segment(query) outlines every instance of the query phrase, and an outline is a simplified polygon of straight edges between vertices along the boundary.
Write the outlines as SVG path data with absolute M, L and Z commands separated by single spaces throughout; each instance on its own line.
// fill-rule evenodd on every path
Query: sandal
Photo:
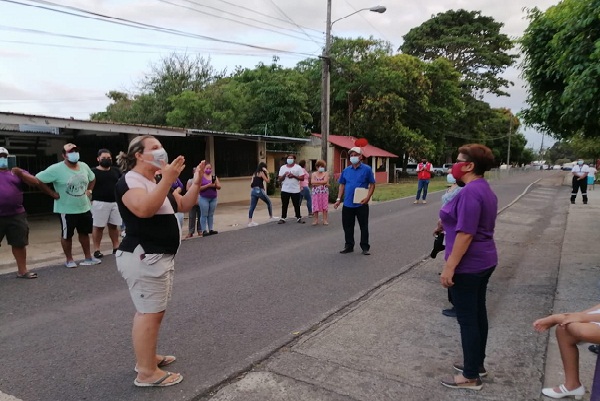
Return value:
M 183 376 L 179 373 L 165 372 L 165 375 L 156 381 L 154 382 L 141 382 L 136 379 L 134 381 L 134 385 L 138 387 L 165 387 L 175 385 L 179 383 L 183 380 Z M 166 382 L 167 379 L 172 376 L 177 376 L 177 378 L 172 381 Z
M 161 368 L 171 364 L 177 360 L 177 359 L 175 356 L 171 355 L 166 355 L 164 356 L 163 356 L 162 360 L 157 363 L 157 367 Z M 138 373 L 137 364 L 134 368 L 134 370 L 137 374 Z
M 27 272 L 27 273 L 20 275 L 22 274 L 18 274 L 17 273 L 16 278 L 30 279 L 34 279 L 38 277 L 37 273 L 31 272 Z

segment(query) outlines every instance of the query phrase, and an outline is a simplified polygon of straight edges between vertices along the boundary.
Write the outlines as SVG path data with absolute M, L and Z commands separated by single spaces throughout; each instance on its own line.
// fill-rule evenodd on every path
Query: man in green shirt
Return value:
M 79 264 L 84 265 L 95 265 L 102 262 L 98 259 L 91 256 L 90 249 L 90 236 L 93 226 L 92 222 L 91 205 L 89 197 L 95 180 L 95 176 L 87 164 L 79 161 L 79 150 L 75 144 L 69 143 L 63 146 L 62 155 L 64 160 L 50 166 L 35 176 L 44 184 L 53 184 L 55 190 L 60 197 L 54 200 L 54 212 L 59 215 L 61 223 L 61 243 L 66 259 L 65 267 L 73 268 L 78 267 L 72 256 L 72 238 L 76 229 L 86 259 Z

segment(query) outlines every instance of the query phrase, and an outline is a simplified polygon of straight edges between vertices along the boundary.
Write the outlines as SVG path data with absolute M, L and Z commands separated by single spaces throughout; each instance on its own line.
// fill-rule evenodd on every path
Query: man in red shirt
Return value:
M 420 203 L 421 193 L 423 193 L 423 199 L 422 203 L 425 204 L 427 203 L 426 198 L 428 189 L 429 181 L 432 175 L 432 165 L 428 162 L 426 158 L 423 158 L 421 162 L 418 165 L 416 170 L 418 178 L 418 188 L 416 196 L 416 200 L 412 203 L 416 204 Z

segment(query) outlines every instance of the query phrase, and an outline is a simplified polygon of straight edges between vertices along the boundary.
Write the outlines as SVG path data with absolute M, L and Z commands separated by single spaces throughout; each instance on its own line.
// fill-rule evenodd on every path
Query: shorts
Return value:
M 134 306 L 139 313 L 158 313 L 166 310 L 167 304 L 171 297 L 173 284 L 174 272 L 174 259 L 175 255 L 165 254 L 144 254 L 143 248 L 139 244 L 132 253 L 119 250 L 115 253 L 116 258 L 116 263 L 118 270 L 127 283 Z
M 59 214 L 61 225 L 61 239 L 70 239 L 74 236 L 75 228 L 79 234 L 92 234 L 92 215 L 90 211 L 84 213 L 78 214 Z
M 28 239 L 29 229 L 26 212 L 25 212 L 11 216 L 0 216 L 0 242 L 6 237 L 8 245 L 18 248 L 22 248 L 28 245 Z
M 122 224 L 122 220 L 118 209 L 117 202 L 92 201 L 91 211 L 93 218 L 93 227 L 105 228 L 107 224 L 111 224 L 116 226 L 120 226 Z

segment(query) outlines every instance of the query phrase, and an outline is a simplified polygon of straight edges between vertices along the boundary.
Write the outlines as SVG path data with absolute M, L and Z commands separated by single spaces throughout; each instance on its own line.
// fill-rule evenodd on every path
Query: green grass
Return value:
M 417 178 L 412 179 L 404 179 L 400 182 L 395 184 L 377 184 L 372 200 L 378 202 L 391 200 L 416 195 L 417 187 Z M 448 185 L 445 177 L 436 177 L 431 179 L 428 188 L 428 192 L 433 192 L 446 189 Z

